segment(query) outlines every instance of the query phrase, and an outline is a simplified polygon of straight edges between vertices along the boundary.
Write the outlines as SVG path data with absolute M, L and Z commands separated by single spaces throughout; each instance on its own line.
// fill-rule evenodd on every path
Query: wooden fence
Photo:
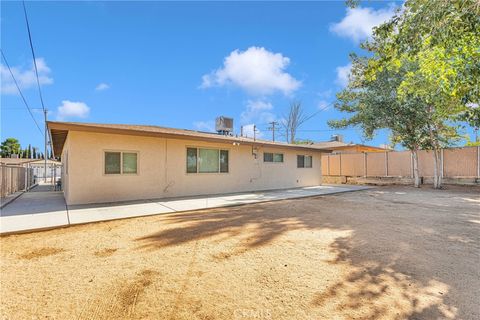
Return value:
M 410 151 L 390 151 L 388 152 L 378 152 L 331 154 L 322 156 L 322 175 L 327 176 L 377 177 L 413 177 L 413 161 Z M 441 160 L 443 169 L 441 173 L 443 177 L 455 178 L 462 177 L 480 177 L 480 147 L 464 147 L 460 148 L 453 148 L 443 149 L 441 153 Z M 432 177 L 434 174 L 434 163 L 432 151 L 422 150 L 418 152 L 419 177 Z
M 34 184 L 34 180 L 33 169 L 28 167 L 20 166 L 8 166 L 0 165 L 0 183 L 1 181 L 0 190 L 0 198 L 2 199 L 9 195 L 18 191 L 29 189 Z

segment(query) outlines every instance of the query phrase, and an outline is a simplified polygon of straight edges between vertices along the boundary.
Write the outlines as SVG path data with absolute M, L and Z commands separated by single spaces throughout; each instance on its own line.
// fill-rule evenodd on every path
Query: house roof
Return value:
M 45 161 L 44 159 L 39 159 L 19 158 L 0 158 L 0 163 L 6 165 L 22 165 L 27 163 L 36 164 L 41 164 L 43 165 Z M 48 159 L 47 162 L 49 164 L 61 164 L 61 162 Z
M 381 150 L 385 151 L 385 149 L 383 148 L 372 146 L 360 144 L 351 143 L 347 143 L 339 141 L 328 141 L 324 142 L 317 142 L 312 144 L 321 148 L 332 149 L 340 149 L 348 147 L 353 147 L 358 146 L 373 149 Z
M 183 129 L 179 129 L 149 125 L 108 124 L 92 123 L 65 122 L 48 121 L 47 124 L 51 135 L 54 153 L 56 155 L 60 155 L 63 149 L 64 144 L 69 131 L 81 131 L 130 135 L 162 137 L 176 139 L 183 139 L 227 143 L 237 143 L 251 145 L 290 148 L 301 150 L 318 151 L 322 151 L 329 152 L 330 150 L 321 146 L 313 145 L 299 145 L 280 142 L 275 142 L 244 137 L 222 135 L 215 133 Z
M 30 162 L 36 161 L 37 159 L 18 158 L 0 158 L 0 162 L 1 164 L 10 165 L 19 165 Z
M 29 163 L 34 164 L 39 164 L 43 165 L 45 162 L 45 160 L 43 159 L 35 159 L 31 162 Z M 48 159 L 47 162 L 49 164 L 55 164 L 59 165 L 62 163 L 59 161 Z

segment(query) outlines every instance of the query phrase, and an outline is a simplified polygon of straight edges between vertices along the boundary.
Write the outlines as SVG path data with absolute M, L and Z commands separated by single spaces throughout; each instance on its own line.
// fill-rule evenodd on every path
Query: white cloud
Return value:
M 337 77 L 335 83 L 336 81 L 336 84 L 342 87 L 344 87 L 348 85 L 350 72 L 352 66 L 350 62 L 348 65 L 342 66 L 336 68 Z
M 248 100 L 246 104 L 246 108 L 241 114 L 241 123 L 245 124 L 246 123 L 251 123 L 264 124 L 275 120 L 276 118 L 275 114 L 270 111 L 273 110 L 273 105 L 269 102 L 261 100 Z
M 101 83 L 97 85 L 95 89 L 97 91 L 102 91 L 106 90 L 110 88 L 110 85 L 106 83 Z
M 223 86 L 229 84 L 237 86 L 253 95 L 268 95 L 273 93 L 279 91 L 286 95 L 290 94 L 300 87 L 301 83 L 285 71 L 290 62 L 289 58 L 284 56 L 280 53 L 274 53 L 269 51 L 262 47 L 251 47 L 244 51 L 236 50 L 232 52 L 225 59 L 222 67 L 202 77 L 202 88 L 206 88 L 214 86 Z
M 203 131 L 211 132 L 215 132 L 215 125 L 214 121 L 197 121 L 193 123 L 193 124 L 196 129 L 196 130 Z
M 27 68 L 19 66 L 11 66 L 11 70 L 21 90 L 28 89 L 37 86 L 35 71 L 34 66 L 32 61 L 31 66 Z M 19 94 L 17 89 L 8 68 L 4 65 L 0 63 L 1 91 L 2 94 Z M 47 85 L 53 83 L 53 78 L 50 77 L 51 69 L 47 65 L 43 58 L 37 58 L 36 60 L 38 73 L 39 77 L 39 81 L 40 85 Z
M 341 21 L 335 24 L 331 25 L 330 30 L 340 36 L 352 39 L 355 42 L 359 42 L 371 36 L 372 34 L 372 28 L 377 26 L 390 19 L 393 15 L 395 11 L 395 6 L 389 6 L 388 8 L 376 10 L 372 8 L 364 8 L 360 7 L 352 8 L 347 8 L 346 15 Z
M 90 109 L 85 103 L 81 102 L 74 102 L 67 100 L 63 100 L 62 105 L 58 107 L 57 112 L 57 120 L 58 120 L 62 121 L 72 117 L 81 118 L 85 118 L 89 115 Z

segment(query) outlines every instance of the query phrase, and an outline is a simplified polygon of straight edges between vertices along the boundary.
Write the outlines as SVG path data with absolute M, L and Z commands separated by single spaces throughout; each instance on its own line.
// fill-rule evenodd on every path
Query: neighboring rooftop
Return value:
M 283 147 L 306 150 L 331 151 L 320 146 L 314 145 L 301 145 L 289 144 L 281 142 L 275 142 L 250 138 L 239 136 L 222 135 L 217 133 L 206 132 L 184 129 L 180 129 L 148 125 L 107 124 L 93 123 L 65 122 L 48 121 L 47 124 L 51 135 L 54 152 L 55 155 L 60 155 L 68 133 L 68 131 L 83 131 L 131 135 L 163 137 L 175 139 L 180 139 L 199 140 L 203 141 L 236 143 L 262 146 Z
M 382 148 L 368 145 L 351 143 L 346 143 L 342 141 L 327 141 L 325 142 L 317 142 L 312 145 L 316 146 L 322 149 L 330 149 L 335 151 L 336 150 L 347 149 L 357 147 L 368 150 L 383 151 L 387 151 L 387 149 Z
M 0 163 L 6 165 L 22 165 L 27 163 L 36 164 L 34 163 L 44 164 L 45 160 L 43 159 L 39 159 L 19 158 L 6 158 L 0 157 Z M 48 164 L 52 164 L 52 163 L 56 164 L 60 164 L 60 162 L 58 161 L 48 159 L 47 162 Z
M 1 157 L 0 159 L 0 163 L 6 165 L 18 165 L 26 163 L 31 162 L 38 160 L 38 159 L 17 158 L 5 158 Z

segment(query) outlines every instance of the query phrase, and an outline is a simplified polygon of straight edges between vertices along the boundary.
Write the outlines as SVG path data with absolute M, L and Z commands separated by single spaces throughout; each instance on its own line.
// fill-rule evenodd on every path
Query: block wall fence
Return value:
M 322 176 L 328 176 L 374 177 L 413 177 L 413 160 L 410 151 L 388 151 L 386 152 L 346 153 L 340 154 L 327 154 L 322 156 Z M 449 148 L 441 150 L 442 176 L 448 178 L 480 178 L 480 147 L 462 147 L 460 148 Z M 418 152 L 418 159 L 419 173 L 420 177 L 432 177 L 434 174 L 434 166 L 433 151 L 422 150 Z

